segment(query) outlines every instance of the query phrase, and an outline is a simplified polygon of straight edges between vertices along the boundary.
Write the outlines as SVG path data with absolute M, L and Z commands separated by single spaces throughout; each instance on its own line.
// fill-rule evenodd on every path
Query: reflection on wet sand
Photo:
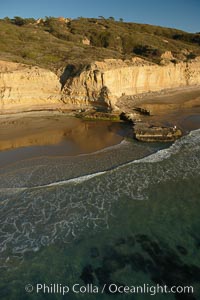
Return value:
M 123 125 L 106 121 L 97 122 L 87 121 L 61 115 L 57 116 L 24 116 L 23 118 L 7 119 L 0 119 L 0 125 L 1 129 L 0 136 L 0 165 L 4 164 L 5 160 L 12 162 L 16 160 L 35 156 L 52 155 L 76 155 L 82 153 L 89 153 L 118 143 L 122 140 L 123 130 Z

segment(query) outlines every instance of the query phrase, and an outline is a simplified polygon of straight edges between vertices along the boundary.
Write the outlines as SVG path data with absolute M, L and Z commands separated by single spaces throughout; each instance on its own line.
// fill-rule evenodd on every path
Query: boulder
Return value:
M 122 112 L 120 115 L 121 120 L 129 122 L 135 124 L 137 122 L 141 122 L 141 116 L 149 116 L 150 114 L 150 112 L 145 109 L 139 107 L 135 107 L 131 112 Z
M 149 142 L 172 142 L 176 140 L 182 136 L 182 131 L 175 126 L 173 127 L 156 126 L 148 124 L 149 123 L 138 123 L 133 126 L 133 131 L 134 139 L 135 137 L 138 141 Z

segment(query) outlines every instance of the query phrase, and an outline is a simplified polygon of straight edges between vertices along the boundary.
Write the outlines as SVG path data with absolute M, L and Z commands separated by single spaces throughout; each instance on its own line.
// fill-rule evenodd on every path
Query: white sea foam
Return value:
M 106 173 L 106 171 L 102 171 L 104 172 L 99 172 L 91 174 L 78 177 L 66 180 L 53 182 L 45 185 L 40 185 L 31 187 L 7 188 L 0 188 L 1 193 L 5 193 L 10 194 L 24 191 L 28 189 L 33 189 L 46 188 L 57 186 L 65 185 L 73 183 L 75 184 L 79 184 L 85 181 L 87 181 L 91 179 L 92 178 L 102 175 Z
M 94 173 L 66 180 L 58 181 L 43 185 L 32 187 L 1 189 L 2 194 L 5 194 L 4 201 L 1 202 L 0 229 L 0 249 L 2 257 L 2 262 L 6 260 L 8 251 L 11 258 L 17 254 L 23 257 L 23 253 L 27 251 L 35 251 L 43 246 L 55 243 L 58 240 L 66 243 L 69 242 L 81 233 L 86 228 L 107 228 L 109 217 L 112 213 L 112 204 L 125 198 L 131 201 L 149 199 L 149 188 L 169 180 L 188 178 L 199 174 L 200 166 L 199 160 L 200 130 L 196 130 L 177 141 L 170 147 L 157 152 L 144 158 L 127 163 L 111 170 Z M 177 154 L 181 154 L 177 161 L 168 158 Z M 102 176 L 101 180 L 96 180 L 94 185 L 92 179 L 99 176 Z M 166 164 L 155 163 L 166 159 Z M 60 188 L 54 190 L 49 188 L 60 186 Z M 9 197 L 14 193 L 16 197 Z M 61 187 L 67 185 L 66 189 Z M 89 181 L 85 184 L 80 184 L 87 181 Z
M 106 173 L 106 171 L 102 171 L 104 172 L 99 172 L 92 174 L 87 175 L 74 178 L 62 181 L 53 182 L 49 184 L 45 185 L 38 186 L 34 187 L 32 187 L 32 189 L 35 188 L 42 188 L 56 186 L 64 185 L 72 183 L 74 183 L 78 184 L 88 180 L 94 177 L 99 176 Z
M 197 145 L 200 146 L 200 128 L 196 130 L 192 131 L 187 135 L 174 142 L 169 148 L 163 149 L 158 151 L 143 158 L 126 163 L 115 168 L 114 170 L 118 170 L 125 167 L 136 164 L 147 163 L 154 163 L 159 162 L 165 160 L 178 153 L 185 145 L 188 149 L 193 148 Z
M 160 150 L 159 151 L 141 159 L 137 160 L 136 160 L 132 163 L 148 163 L 153 163 L 161 161 L 170 157 L 173 155 L 174 155 L 180 151 L 183 146 L 188 145 L 188 149 L 189 147 L 193 147 L 196 145 L 200 143 L 200 129 L 198 129 L 191 132 L 186 136 L 184 136 L 171 145 L 169 148 Z
M 13 191 L 17 192 L 21 192 L 27 189 L 32 189 L 47 188 L 57 186 L 65 185 L 74 183 L 75 184 L 80 184 L 91 179 L 104 174 L 115 171 L 130 165 L 144 163 L 155 163 L 169 158 L 177 153 L 185 146 L 189 148 L 190 147 L 195 147 L 195 145 L 200 144 L 200 129 L 198 129 L 191 132 L 186 136 L 185 136 L 178 140 L 168 148 L 157 151 L 157 152 L 140 159 L 129 162 L 121 165 L 117 167 L 110 170 L 95 173 L 69 179 L 60 181 L 52 182 L 48 184 L 31 187 L 9 188 L 4 188 L 0 189 L 1 192 L 7 192 L 12 193 Z M 126 144 L 130 142 L 123 140 L 120 144 L 103 149 L 96 152 L 94 153 L 97 153 L 108 150 L 110 148 L 112 149 Z
M 124 139 L 121 142 L 115 145 L 109 146 L 104 148 L 91 153 L 86 153 L 77 155 L 80 156 L 78 157 L 83 156 L 95 155 L 97 154 L 108 151 L 120 148 L 122 146 L 130 144 L 130 142 Z

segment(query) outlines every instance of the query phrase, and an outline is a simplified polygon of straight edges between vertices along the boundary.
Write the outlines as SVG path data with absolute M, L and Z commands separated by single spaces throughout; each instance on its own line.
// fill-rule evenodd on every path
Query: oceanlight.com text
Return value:
M 32 293 L 41 294 L 39 293 L 48 294 L 58 294 L 65 295 L 70 293 L 77 294 L 101 294 L 105 293 L 114 294 L 147 294 L 153 296 L 160 294 L 193 294 L 194 290 L 193 286 L 170 286 L 164 285 L 162 286 L 158 284 L 156 285 L 144 284 L 139 286 L 131 285 L 118 285 L 114 283 L 108 284 L 104 284 L 103 286 L 99 286 L 92 284 L 82 285 L 78 283 L 71 285 L 65 285 L 57 283 L 48 284 L 42 283 L 37 283 L 36 285 L 28 284 L 25 287 L 25 291 L 28 293 Z

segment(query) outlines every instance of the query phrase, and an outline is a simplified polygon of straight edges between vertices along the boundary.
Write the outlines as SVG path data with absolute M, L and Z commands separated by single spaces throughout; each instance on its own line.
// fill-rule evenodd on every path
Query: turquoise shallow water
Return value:
M 102 294 L 78 294 L 70 293 L 65 296 L 59 294 L 27 293 L 23 290 L 26 283 L 31 283 L 34 287 L 38 282 L 66 284 L 71 285 L 75 283 L 85 284 L 92 283 L 100 287 L 105 284 L 116 283 L 123 285 L 159 284 L 164 285 L 193 285 L 194 295 L 156 295 L 155 299 L 200 299 L 199 283 L 200 279 L 200 238 L 199 234 L 200 224 L 199 218 L 200 200 L 200 130 L 196 130 L 176 142 L 168 148 L 159 150 L 161 146 L 124 142 L 119 145 L 88 155 L 81 155 L 75 158 L 52 158 L 28 160 L 6 168 L 0 173 L 1 219 L 0 243 L 1 247 L 1 299 L 115 299 L 152 299 L 151 295 L 128 295 L 120 294 L 110 295 L 107 290 Z

